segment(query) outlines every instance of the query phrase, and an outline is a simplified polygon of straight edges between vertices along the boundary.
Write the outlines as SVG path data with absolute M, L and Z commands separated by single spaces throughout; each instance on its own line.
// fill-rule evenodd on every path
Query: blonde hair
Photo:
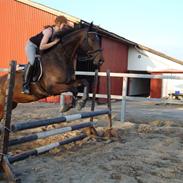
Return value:
M 64 16 L 57 16 L 55 20 L 55 24 L 59 23 L 62 24 L 63 23 L 67 23 L 67 18 Z

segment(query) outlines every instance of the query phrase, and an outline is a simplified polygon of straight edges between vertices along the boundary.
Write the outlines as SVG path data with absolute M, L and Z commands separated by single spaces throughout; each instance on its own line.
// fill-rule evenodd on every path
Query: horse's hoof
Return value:
M 85 106 L 85 102 L 81 101 L 78 101 L 76 107 L 78 111 L 79 109 L 79 111 Z

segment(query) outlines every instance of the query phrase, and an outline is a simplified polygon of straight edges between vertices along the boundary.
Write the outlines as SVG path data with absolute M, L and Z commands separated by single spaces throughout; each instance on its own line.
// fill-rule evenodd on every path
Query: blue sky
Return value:
M 115 33 L 130 40 L 160 51 L 173 57 L 183 60 L 183 0 L 89 0 L 32 0 L 33 1 L 67 13 L 71 15 L 89 22 L 93 21 L 95 25 L 98 25 L 107 30 Z

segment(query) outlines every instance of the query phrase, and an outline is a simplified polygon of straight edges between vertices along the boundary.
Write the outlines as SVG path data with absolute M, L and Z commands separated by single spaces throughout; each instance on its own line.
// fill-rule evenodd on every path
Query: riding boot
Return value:
M 26 68 L 25 69 L 24 76 L 23 80 L 24 78 L 23 83 L 23 89 L 22 93 L 26 94 L 30 94 L 30 84 L 32 76 L 33 67 L 29 62 Z

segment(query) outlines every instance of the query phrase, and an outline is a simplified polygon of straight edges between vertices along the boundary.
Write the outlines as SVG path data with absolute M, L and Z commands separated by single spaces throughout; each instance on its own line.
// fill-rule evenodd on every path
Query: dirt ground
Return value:
M 113 137 L 109 138 L 105 136 L 103 138 L 91 136 L 79 142 L 57 148 L 46 154 L 35 157 L 31 157 L 25 160 L 13 164 L 13 168 L 22 180 L 22 183 L 183 183 L 183 106 L 179 105 L 160 105 L 150 102 L 128 102 L 126 112 L 126 122 L 123 123 L 119 121 L 120 117 L 120 102 L 112 102 L 113 116 L 113 123 L 114 127 L 112 131 Z M 34 119 L 42 119 L 60 116 L 59 108 L 59 104 L 43 103 L 20 104 L 13 112 L 12 122 L 22 121 L 26 121 Z M 67 135 L 57 136 L 44 140 L 39 140 L 33 143 L 22 145 L 21 149 L 31 148 L 59 140 L 78 133 L 74 132 Z M 94 121 L 98 121 L 97 128 L 100 134 L 104 133 L 108 125 L 108 116 L 96 117 Z M 13 154 L 21 152 L 20 145 L 10 150 Z M 97 105 L 97 109 L 104 109 L 105 105 Z M 68 113 L 73 113 L 78 112 L 73 109 Z M 90 110 L 88 102 L 88 107 L 85 108 L 86 112 Z M 25 130 L 21 135 L 27 133 Z M 17 137 L 17 134 L 12 135 Z M 0 183 L 5 182 L 0 180 Z M 42 130 L 40 127 L 38 130 Z

